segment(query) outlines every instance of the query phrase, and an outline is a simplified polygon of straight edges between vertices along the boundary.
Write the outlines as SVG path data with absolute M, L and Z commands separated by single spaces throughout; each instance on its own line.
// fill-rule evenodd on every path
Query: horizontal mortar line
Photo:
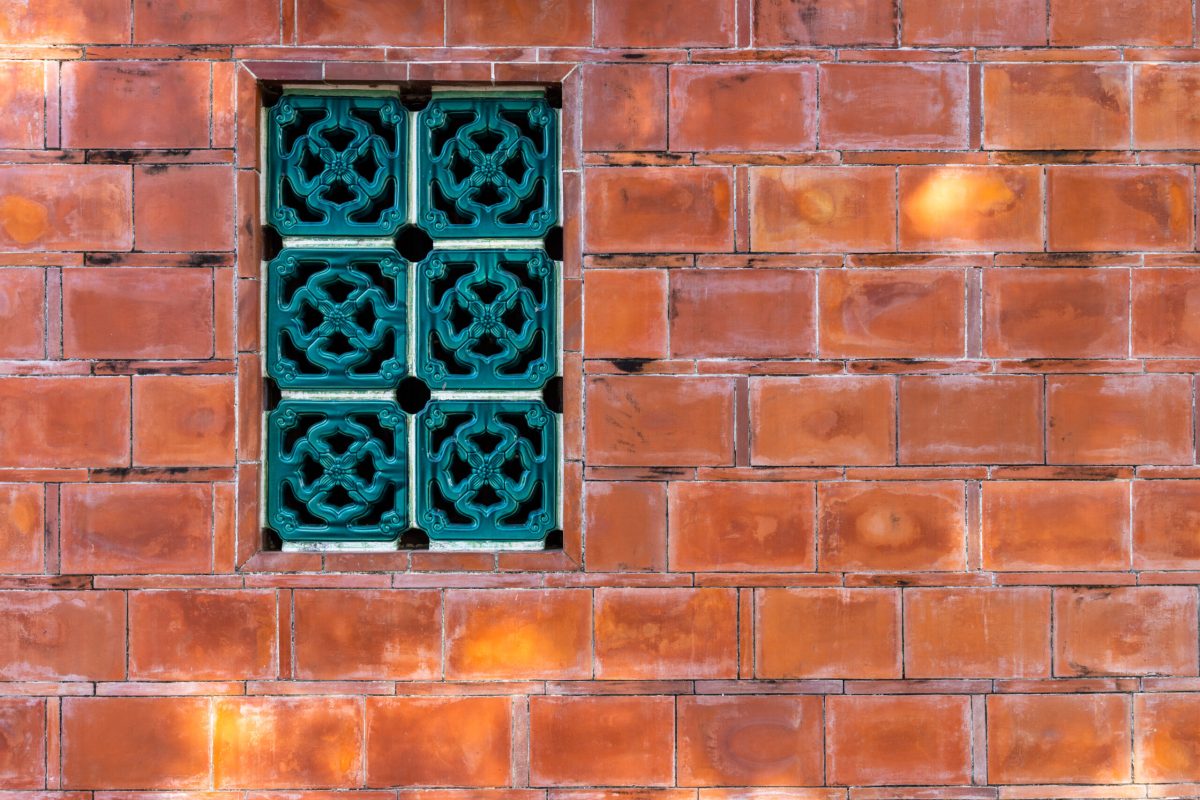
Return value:
M 283 236 L 282 243 L 284 248 L 357 248 L 394 249 L 395 241 L 394 237 L 308 237 Z M 528 238 L 498 239 L 481 239 L 434 240 L 432 251 L 444 250 L 485 249 L 542 249 L 542 239 Z
M 280 393 L 281 399 L 330 401 L 343 400 L 382 400 L 396 402 L 395 390 L 381 389 L 363 389 L 357 390 L 281 389 Z M 542 390 L 436 390 L 431 390 L 431 400 L 496 400 L 539 401 L 543 399 Z

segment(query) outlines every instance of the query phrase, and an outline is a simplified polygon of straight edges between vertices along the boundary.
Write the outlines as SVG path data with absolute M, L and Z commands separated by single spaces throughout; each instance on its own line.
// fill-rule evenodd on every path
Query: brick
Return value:
M 1162 356 L 1193 357 L 1200 356 L 1200 270 L 1172 268 L 1168 269 L 1140 268 L 1132 271 L 1132 354 L 1136 356 Z
M 759 678 L 793 678 L 884 679 L 901 677 L 900 592 L 892 589 L 764 589 L 756 591 L 755 614 L 755 675 Z
M 62 699 L 62 779 L 64 789 L 201 789 L 209 786 L 211 725 L 209 698 L 175 697 L 68 697 Z
M 899 170 L 900 214 L 900 247 L 905 250 L 928 251 L 993 251 L 1002 250 L 1037 251 L 1043 248 L 1043 207 L 1042 172 L 1039 167 L 911 166 Z
M 171 3 L 160 3 L 153 0 L 135 0 L 133 15 L 134 19 L 134 42 L 160 44 L 275 44 L 279 42 L 281 23 L 279 5 L 273 0 L 203 0 L 182 6 Z
M 665 484 L 649 482 L 611 482 L 587 481 L 585 507 L 586 565 L 589 570 L 602 572 L 661 571 L 666 570 L 667 505 Z
M 1042 378 L 1035 376 L 962 376 L 907 376 L 900 378 L 899 448 L 900 462 L 905 464 L 1000 463 L 1040 463 L 1043 458 L 1043 401 Z
M 510 784 L 512 702 L 507 696 L 494 697 L 373 697 L 367 699 L 367 786 L 501 786 Z
M 816 146 L 816 123 L 817 73 L 814 65 L 772 65 L 694 65 L 676 66 L 671 69 L 670 148 L 679 151 L 753 151 L 810 150 Z
M 705 679 L 732 678 L 737 676 L 737 599 L 735 591 L 724 589 L 678 589 L 604 588 L 595 591 L 595 673 L 597 678 L 609 680 Z
M 1194 588 L 1178 586 L 1141 586 L 1098 589 L 1058 589 L 1055 593 L 1055 672 L 1062 676 L 1127 675 L 1196 675 L 1200 667 L 1197 651 L 1197 595 Z
M 157 165 L 135 168 L 135 193 L 134 216 L 136 249 L 146 251 L 228 251 L 233 249 L 234 218 L 233 209 L 233 175 L 231 167 L 202 165 L 193 166 Z
M 69 61 L 62 67 L 62 141 L 65 148 L 186 148 L 207 147 L 209 143 L 210 70 L 209 63 L 195 61 L 159 62 L 108 61 Z
M 5 165 L 0 168 L 0 251 L 126 250 L 132 245 L 132 182 L 129 168 L 121 166 L 70 164 L 40 165 Z
M 499 46 L 508 45 L 535 45 L 585 46 L 591 44 L 592 32 L 591 3 L 586 0 L 508 0 L 498 3 L 493 0 L 446 0 L 446 44 Z
M 719 252 L 731 250 L 733 245 L 732 196 L 732 171 L 721 167 L 619 167 L 588 170 L 585 183 L 585 249 L 590 252 Z
M 0 653 L 0 680 L 13 681 L 62 680 L 122 680 L 125 675 L 125 625 L 126 613 L 124 596 L 121 592 L 76 591 L 0 591 L 0 637 L 7 645 Z
M 294 593 L 294 646 L 296 678 L 317 680 L 398 680 L 431 679 L 441 676 L 442 609 L 439 593 L 432 591 L 372 590 L 299 590 Z
M 44 567 L 45 525 L 43 506 L 43 486 L 36 484 L 0 484 L 0 573 L 41 573 Z
M 40 61 L 0 61 L 0 108 L 0 147 L 22 149 L 41 148 L 44 144 L 45 127 L 44 66 Z
M 1165 693 L 1161 694 L 1140 694 L 1134 696 L 1134 780 L 1141 782 L 1194 782 L 1200 780 L 1200 718 L 1200 694 Z
M 587 270 L 584 276 L 584 301 L 587 312 L 584 316 L 584 356 L 591 358 L 664 358 L 667 354 L 667 313 L 668 303 L 667 272 L 662 270 Z
M 595 37 L 597 47 L 670 47 L 729 46 L 734 44 L 735 23 L 735 5 L 733 0 L 615 0 L 607 0 L 596 8 Z
M 1194 195 L 1190 169 L 1168 167 L 1072 167 L 1048 168 L 1048 202 L 1049 248 L 1054 251 L 1185 250 L 1191 247 L 1194 228 Z
M 0 378 L 0 464 L 28 468 L 43 467 L 120 466 L 128 463 L 130 427 L 129 412 L 129 380 L 122 378 L 97 377 L 77 378 L 46 378 Z
M 901 40 L 903 44 L 913 46 L 1033 46 L 1046 44 L 1047 9 L 1044 0 L 971 0 L 959 3 L 946 3 L 939 0 L 905 0 Z
M 816 696 L 705 696 L 701 697 L 680 697 L 678 701 L 678 782 L 680 786 L 785 786 L 818 785 L 822 783 L 822 735 L 823 723 L 822 700 Z
M 124 359 L 155 358 L 209 358 L 213 352 L 213 278 L 210 271 L 187 268 L 89 268 L 63 270 L 63 353 L 67 358 L 101 358 Z
M 814 491 L 809 483 L 723 481 L 719 482 L 677 482 L 670 485 L 668 550 L 670 570 L 678 571 L 808 571 L 814 569 Z
M 968 68 L 964 64 L 822 64 L 821 69 L 821 117 L 818 137 L 823 147 L 854 150 L 961 149 L 968 145 Z
M 904 641 L 906 677 L 919 679 L 986 678 L 1030 679 L 1050 677 L 1050 659 L 1051 591 L 1043 588 L 1003 588 L 978 587 L 911 589 L 905 591 Z
M 1191 378 L 1181 375 L 1073 375 L 1050 377 L 1047 382 L 1048 412 L 1048 458 L 1051 463 L 1126 464 L 1158 463 L 1167 464 L 1187 464 L 1193 461 L 1192 428 L 1192 395 Z
M 453 590 L 446 592 L 445 678 L 456 680 L 588 679 L 592 672 L 592 593 L 585 589 L 560 589 L 538 590 L 501 589 L 497 590 Z
M 360 785 L 362 781 L 363 721 L 362 700 L 348 697 L 264 697 L 260 698 L 219 698 L 214 701 L 215 730 L 212 747 L 213 785 L 218 789 L 334 788 Z
M 652 376 L 623 376 L 591 379 L 587 385 L 586 448 L 589 462 L 593 465 L 659 466 L 732 464 L 733 458 L 733 389 L 731 380 L 711 378 Z
M 36 268 L 0 269 L 0 325 L 6 333 L 0 343 L 0 357 L 13 359 L 42 358 L 46 353 L 45 285 L 46 279 L 44 270 Z
M 1050 24 L 1050 44 L 1058 46 L 1080 46 L 1108 44 L 1126 46 L 1149 45 L 1190 45 L 1192 41 L 1192 9 L 1189 0 L 1049 0 Z
M 755 466 L 892 464 L 895 459 L 895 393 L 893 380 L 881 377 L 755 377 L 750 383 L 751 461 Z
M 129 651 L 130 679 L 197 681 L 265 679 L 275 677 L 278 663 L 276 636 L 276 593 L 268 591 L 212 591 L 181 590 L 135 592 L 130 594 L 129 605 L 130 642 Z
M 232 464 L 234 460 L 235 433 L 234 378 L 220 376 L 138 376 L 133 379 L 133 459 L 135 464 L 150 466 L 207 466 Z
M 993 64 L 985 66 L 983 87 L 984 143 L 987 148 L 1048 150 L 1071 149 L 1124 149 L 1130 146 L 1130 102 L 1128 70 L 1124 64 L 1060 64 Z
M 1130 557 L 1128 484 L 1124 482 L 1058 482 L 1014 481 L 984 483 L 982 496 L 983 567 L 987 570 L 1127 570 Z
M 673 783 L 673 761 L 675 746 L 674 699 L 667 697 L 636 696 L 584 697 L 530 697 L 530 780 L 533 786 L 665 786 Z
M 1200 66 L 1192 64 L 1143 64 L 1133 67 L 1133 97 L 1134 113 L 1133 146 L 1137 148 L 1158 149 L 1190 149 L 1200 147 L 1200 111 L 1191 100 L 1200 90 Z
M 761 167 L 750 169 L 750 205 L 754 211 L 750 220 L 750 247 L 755 252 L 863 252 L 892 250 L 896 244 L 895 169 L 887 167 Z
M 86 6 L 75 0 L 43 0 L 35 4 L 19 0 L 4 0 L 0 5 L 0 43 L 24 45 L 33 44 L 124 44 L 130 40 L 130 3 L 126 0 L 89 0 Z
M 964 550 L 966 524 L 963 485 L 958 482 L 912 482 L 894 483 L 839 482 L 819 484 L 818 547 L 819 569 L 832 572 L 961 570 L 966 568 Z
M 964 354 L 964 306 L 965 278 L 962 270 L 924 270 L 867 269 L 863 270 L 821 270 L 819 274 L 820 349 L 823 357 L 921 358 L 960 357 Z
M 357 0 L 351 4 L 337 0 L 299 0 L 296 6 L 296 28 L 297 42 L 302 45 L 349 45 L 434 46 L 443 44 L 445 21 L 443 3 L 433 4 L 416 0 Z
M 589 151 L 662 150 L 667 148 L 667 67 L 658 65 L 589 64 L 583 67 L 583 148 Z
M 94 574 L 206 573 L 211 569 L 212 530 L 213 520 L 211 486 L 203 484 L 83 484 L 63 486 L 61 494 L 61 560 L 63 574 Z
M 815 282 L 813 273 L 806 270 L 744 270 L 681 270 L 672 272 L 670 280 L 670 346 L 673 357 L 720 358 L 801 358 L 815 353 Z
M 1082 695 L 992 695 L 987 698 L 988 779 L 989 783 L 1029 784 L 1056 783 L 1118 783 L 1130 780 L 1130 710 L 1128 696 L 1109 694 Z
M 1079 358 L 1126 357 L 1129 351 L 1129 274 L 1123 269 L 1019 269 L 986 269 L 983 274 L 983 299 L 984 353 L 994 358 Z
M 890 0 L 823 0 L 819 3 L 799 3 L 794 0 L 761 0 L 754 5 L 754 39 L 759 46 L 799 45 L 840 45 L 893 44 L 896 36 L 896 5 Z
M 965 784 L 970 781 L 971 749 L 970 702 L 966 696 L 831 696 L 827 700 L 828 778 L 829 784 L 884 785 L 924 784 L 939 785 Z
M 45 785 L 46 775 L 46 716 L 45 703 L 42 699 L 24 698 L 2 698 L 0 702 L 0 787 L 7 790 L 20 789 L 39 789 Z
M 1200 483 L 1188 480 L 1174 481 L 1138 481 L 1133 483 L 1132 523 L 1133 527 L 1133 567 L 1140 570 L 1161 569 L 1167 570 L 1200 569 L 1200 538 L 1194 534 L 1200 527 Z

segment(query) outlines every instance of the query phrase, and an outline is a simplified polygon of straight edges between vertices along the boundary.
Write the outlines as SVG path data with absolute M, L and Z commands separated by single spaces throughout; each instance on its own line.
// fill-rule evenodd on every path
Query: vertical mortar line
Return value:
M 1056 605 L 1058 596 L 1059 588 L 1050 587 L 1050 627 L 1050 676 L 1051 680 L 1057 676 L 1057 638 L 1058 640 Z
M 907 678 L 905 622 L 906 589 L 902 586 L 898 589 L 899 619 L 899 639 L 900 653 L 901 679 Z
M 208 145 L 210 149 L 214 147 L 214 123 L 213 102 L 215 98 L 214 73 L 213 62 L 209 61 L 208 64 L 209 77 L 208 82 L 208 90 L 209 94 L 208 101 Z
M 1049 389 L 1048 385 L 1049 379 L 1045 373 L 1040 376 L 1042 384 L 1042 403 L 1043 465 L 1047 465 L 1050 463 L 1049 454 L 1049 430 L 1051 423 L 1051 417 L 1049 405 Z
M 1134 121 L 1136 113 L 1136 104 L 1134 98 L 1134 66 L 1126 62 L 1125 67 L 1130 112 L 1128 123 L 1128 139 L 1131 152 L 1136 158 L 1137 155 L 1135 148 Z M 1124 52 L 1121 57 L 1124 59 Z
M 1040 180 L 1042 191 L 1042 209 L 1041 220 L 1043 252 L 1048 252 L 1049 248 L 1048 244 L 1050 223 L 1049 170 L 1047 166 L 1043 165 L 1040 170 Z
M 901 400 L 901 380 L 899 375 L 892 377 L 894 398 L 893 421 L 893 464 L 899 466 L 901 462 L 900 453 L 901 442 L 900 438 Z

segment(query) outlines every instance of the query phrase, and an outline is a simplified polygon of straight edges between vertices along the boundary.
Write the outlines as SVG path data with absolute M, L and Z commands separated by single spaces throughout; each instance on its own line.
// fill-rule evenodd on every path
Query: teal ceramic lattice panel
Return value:
M 376 96 L 292 95 L 284 95 L 268 113 L 267 168 L 267 219 L 281 235 L 314 236 L 389 236 L 395 233 L 407 217 L 406 143 L 407 115 L 397 98 Z
M 416 419 L 416 524 L 428 533 L 431 541 L 476 541 L 497 542 L 540 541 L 557 526 L 558 466 L 558 427 L 556 417 L 541 402 L 508 400 L 500 401 L 434 400 Z
M 559 171 L 558 116 L 541 95 L 479 97 L 437 96 L 421 111 L 417 125 L 418 183 L 418 224 L 434 238 L 542 238 L 558 221 L 558 175 Z
M 268 525 L 287 541 L 387 541 L 395 539 L 407 526 L 407 430 L 405 417 L 393 402 L 371 400 L 324 402 L 285 399 L 268 417 Z
M 406 266 L 404 259 L 392 249 L 346 249 L 285 249 L 268 265 L 267 340 L 267 371 L 282 389 L 363 389 L 395 387 L 406 372 Z
M 414 372 L 432 388 L 484 390 L 540 389 L 557 371 L 557 283 L 554 263 L 541 250 L 436 250 L 414 269 L 416 288 L 414 337 L 416 344 Z

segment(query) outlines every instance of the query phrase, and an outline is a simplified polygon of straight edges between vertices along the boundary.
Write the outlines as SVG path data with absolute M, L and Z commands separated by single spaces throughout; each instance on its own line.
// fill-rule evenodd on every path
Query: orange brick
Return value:
M 373 697 L 367 699 L 367 786 L 501 786 L 510 784 L 512 701 L 506 696 L 494 697 Z
M 399 46 L 442 45 L 445 27 L 444 7 L 441 3 L 432 4 L 421 0 L 356 0 L 350 4 L 337 0 L 299 0 L 296 6 L 296 29 L 298 43 L 302 45 L 384 45 Z
M 294 647 L 297 678 L 327 680 L 408 680 L 437 678 L 441 673 L 441 599 L 437 591 L 377 590 L 299 590 L 294 593 Z
M 714 378 L 652 376 L 594 378 L 587 383 L 586 448 L 589 462 L 594 465 L 664 466 L 677 465 L 712 465 L 731 464 L 733 460 L 733 386 L 731 380 Z
M 661 571 L 666 570 L 667 505 L 665 484 L 649 482 L 611 482 L 589 481 L 585 483 L 586 521 L 584 527 L 586 542 L 585 554 L 587 569 L 600 572 Z
M 823 147 L 854 150 L 951 149 L 965 148 L 968 143 L 968 66 L 957 64 L 822 64 L 821 69 L 821 114 L 819 141 Z
M 664 358 L 667 354 L 667 316 L 668 300 L 667 275 L 664 270 L 587 270 L 584 276 L 584 301 L 587 312 L 584 316 L 584 351 L 587 358 Z
M 970 781 L 971 747 L 970 700 L 966 696 L 832 696 L 827 699 L 828 780 L 829 784 L 886 785 L 924 784 L 941 785 L 965 784 Z
M 1194 229 L 1194 195 L 1190 169 L 1170 167 L 1070 167 L 1048 168 L 1049 249 L 1057 251 L 1169 250 L 1191 249 Z
M 756 676 L 760 678 L 833 678 L 838 679 L 899 678 L 901 674 L 900 626 L 901 622 L 900 591 L 888 589 L 820 589 L 756 589 L 755 620 Z
M 901 42 L 906 45 L 963 46 L 1030 46 L 1046 44 L 1047 9 L 1044 0 L 975 0 L 959 3 L 946 3 L 941 0 L 905 0 Z
M 676 66 L 671 68 L 670 149 L 678 151 L 753 151 L 812 150 L 816 142 L 817 71 L 814 65 L 692 65 Z
M 962 357 L 964 350 L 964 306 L 965 278 L 962 270 L 924 270 L 869 269 L 865 270 L 822 270 L 819 274 L 820 349 L 823 357 L 864 357 L 883 358 Z
M 1130 707 L 1128 695 L 1090 694 L 1086 695 L 992 695 L 987 698 L 988 779 L 990 783 L 1024 784 L 1069 783 L 1116 783 L 1130 781 Z
M 1058 46 L 1116 45 L 1125 46 L 1148 45 L 1190 45 L 1192 41 L 1192 12 L 1190 0 L 1049 0 L 1050 24 L 1050 44 Z
M 590 45 L 592 36 L 591 3 L 585 0 L 474 0 L 446 0 L 446 45 L 457 45 Z
M 978 587 L 911 589 L 905 591 L 904 643 L 906 677 L 931 679 L 946 678 L 1050 678 L 1050 657 L 1051 591 L 1043 588 L 1002 588 Z
M 1051 463 L 1118 464 L 1162 463 L 1167 464 L 1190 464 L 1193 460 L 1192 427 L 1192 389 L 1190 377 L 1181 375 L 1074 375 L 1050 377 L 1047 382 L 1048 410 L 1048 458 Z
M 993 358 L 1073 358 L 1126 357 L 1129 346 L 1129 273 L 1125 269 L 990 269 L 984 271 L 983 294 L 984 352 Z
M 196 148 L 209 146 L 210 66 L 205 62 L 183 60 L 174 62 L 98 61 L 68 61 L 62 65 L 62 143 L 65 148 Z
M 227 251 L 233 249 L 234 218 L 233 211 L 233 170 L 225 166 L 161 166 L 135 167 L 135 191 L 134 216 L 136 249 L 146 251 Z
M 90 164 L 18 165 L 0 166 L 0 251 L 127 250 L 132 244 L 132 182 L 129 167 Z
M 63 349 L 65 357 L 127 359 L 152 358 L 209 358 L 213 352 L 213 278 L 210 271 L 187 268 L 133 268 L 63 269 Z
M 583 148 L 590 151 L 661 150 L 667 148 L 667 67 L 658 65 L 589 64 L 583 67 Z
M 595 591 L 595 675 L 600 679 L 631 680 L 733 678 L 737 673 L 737 599 L 735 590 L 672 588 L 602 588 Z
M 205 573 L 211 570 L 213 512 L 211 486 L 207 484 L 167 483 L 159 484 L 64 484 L 61 493 L 61 561 L 63 574 L 111 573 L 116 574 Z
M 734 0 L 689 0 L 683 3 L 676 0 L 607 0 L 602 4 L 595 4 L 596 18 L 595 27 L 596 45 L 607 47 L 672 47 L 729 46 L 734 44 L 735 14 Z
M 1062 676 L 1125 675 L 1196 675 L 1200 667 L 1196 645 L 1198 634 L 1197 617 L 1198 605 L 1196 591 L 1193 587 L 1141 586 L 1098 589 L 1058 589 L 1055 593 L 1055 673 Z
M 900 247 L 905 250 L 930 251 L 966 250 L 971 251 L 989 251 L 1004 250 L 1035 251 L 1043 249 L 1043 200 L 1041 168 L 1037 167 L 935 167 L 914 166 L 900 168 Z
M 754 39 L 759 46 L 800 45 L 841 45 L 892 44 L 896 37 L 896 5 L 890 0 L 827 0 L 798 7 L 792 0 L 759 0 L 754 6 Z
M 0 379 L 0 464 L 28 468 L 41 467 L 120 466 L 128 463 L 130 426 L 129 413 L 129 381 L 123 378 L 89 377 L 85 378 L 18 378 Z
M 43 147 L 45 132 L 45 110 L 44 67 L 41 61 L 0 61 L 0 137 L 0 147 L 22 149 Z
M 275 44 L 279 42 L 281 23 L 279 5 L 272 0 L 193 0 L 185 6 L 148 0 L 136 0 L 134 7 L 134 43 L 187 44 Z
M 806 270 L 673 270 L 670 280 L 670 339 L 672 356 L 686 358 L 798 358 L 812 355 L 815 350 L 815 282 L 813 274 Z
M 1200 111 L 1192 101 L 1200 90 L 1200 66 L 1192 64 L 1144 64 L 1133 67 L 1134 84 L 1133 93 L 1134 111 L 1133 146 L 1137 148 L 1172 149 L 1192 149 L 1200 147 Z
M 668 550 L 670 569 L 678 571 L 808 571 L 814 568 L 814 504 L 812 484 L 773 482 L 723 482 L 672 482 L 670 489 Z
M 0 652 L 0 680 L 13 681 L 56 680 L 122 680 L 125 676 L 125 602 L 123 593 L 94 591 L 0 591 L 0 639 L 7 644 Z
M 718 252 L 731 250 L 733 245 L 732 197 L 732 170 L 720 167 L 621 167 L 588 170 L 585 183 L 586 251 L 593 252 Z
M 667 697 L 636 696 L 626 697 L 538 697 L 530 697 L 530 780 L 533 786 L 665 786 L 672 783 L 675 740 L 674 699 Z
M 131 679 L 192 681 L 265 679 L 275 677 L 278 663 L 276 636 L 276 597 L 273 591 L 210 591 L 181 590 L 133 592 L 129 600 L 129 623 L 130 627 L 129 670 Z
M 1134 755 L 1134 781 L 1154 783 L 1177 782 L 1194 782 L 1200 779 L 1200 727 L 1196 724 L 1200 716 L 1200 694 L 1165 693 L 1161 694 L 1140 694 L 1134 696 L 1134 726 L 1135 732 Z
M 1175 268 L 1167 269 L 1139 268 L 1132 271 L 1132 318 L 1133 356 L 1161 356 L 1194 357 L 1200 356 L 1200 270 Z
M 211 735 L 209 698 L 173 697 L 67 697 L 62 699 L 62 786 L 68 789 L 199 789 L 209 787 Z
M 43 571 L 44 563 L 45 529 L 43 487 L 37 484 L 0 484 L 0 573 L 38 573 Z
M 678 782 L 680 786 L 785 786 L 818 785 L 822 783 L 822 699 L 816 696 L 703 696 L 678 698 Z
M 759 466 L 816 465 L 866 465 L 895 463 L 895 383 L 889 378 L 870 376 L 864 377 L 768 377 L 751 379 L 750 384 L 751 462 Z
M 451 590 L 446 592 L 445 678 L 457 680 L 586 679 L 592 674 L 592 593 L 585 589 L 561 589 L 539 590 L 501 589 L 497 590 Z
M 219 698 L 215 700 L 215 729 L 212 746 L 213 784 L 217 789 L 335 788 L 361 785 L 363 778 L 363 715 L 361 699 L 346 697 L 261 697 L 257 698 Z
M 964 463 L 995 464 L 1040 463 L 1043 458 L 1043 401 L 1042 378 L 1034 376 L 905 376 L 900 379 L 899 450 L 901 464 L 941 464 Z
M 887 167 L 761 167 L 750 169 L 750 205 L 754 211 L 750 220 L 750 242 L 752 250 L 760 252 L 855 252 L 886 251 L 896 248 L 895 169 Z
M 0 741 L 4 746 L 0 748 L 0 787 L 7 790 L 22 789 L 40 789 L 46 785 L 46 709 L 44 700 L 31 698 L 0 698 Z M 54 765 L 56 778 L 58 766 Z
M 46 277 L 44 270 L 33 268 L 0 269 L 0 326 L 4 331 L 4 336 L 0 343 L 0 357 L 13 359 L 42 358 L 46 355 L 45 290 Z
M 130 4 L 125 0 L 89 0 L 86 6 L 75 0 L 42 0 L 35 5 L 21 0 L 5 0 L 0 6 L 0 42 L 7 44 L 49 44 L 54 45 L 77 44 L 124 44 L 130 40 Z
M 1128 482 L 1014 481 L 984 483 L 982 498 L 983 567 L 987 570 L 1125 570 L 1129 568 L 1130 550 Z
M 1130 145 L 1130 104 L 1128 67 L 1116 64 L 992 64 L 984 67 L 984 146 L 996 149 L 1127 149 Z
M 818 550 L 819 569 L 831 572 L 965 570 L 965 513 L 963 484 L 956 482 L 911 482 L 895 483 L 837 482 L 819 484 Z
M 1200 539 L 1194 532 L 1200 528 L 1200 482 L 1188 480 L 1174 481 L 1138 481 L 1133 483 L 1133 568 L 1138 569 L 1192 570 L 1200 568 Z
M 204 466 L 233 464 L 234 459 L 235 433 L 234 378 L 220 376 L 138 376 L 133 379 L 133 460 L 136 465 L 163 466 Z

